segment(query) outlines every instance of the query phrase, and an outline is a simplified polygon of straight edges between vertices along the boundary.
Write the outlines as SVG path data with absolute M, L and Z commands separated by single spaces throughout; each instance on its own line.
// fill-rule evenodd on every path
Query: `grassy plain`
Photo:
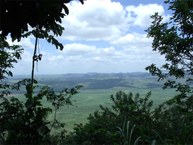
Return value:
M 78 74 L 56 75 L 50 75 L 38 76 L 37 79 L 40 85 L 47 85 L 53 87 L 56 91 L 60 91 L 64 88 L 70 88 L 80 84 L 84 86 L 77 95 L 73 96 L 72 100 L 74 100 L 74 106 L 68 106 L 70 107 L 64 106 L 58 111 L 57 118 L 59 121 L 66 123 L 66 129 L 70 132 L 73 128 L 74 124 L 85 123 L 87 122 L 87 118 L 89 114 L 95 111 L 100 109 L 98 105 L 108 106 L 110 107 L 112 103 L 110 99 L 110 95 L 114 94 L 120 90 L 125 92 L 139 93 L 141 97 L 144 97 L 149 91 L 153 92 L 150 99 L 154 101 L 154 106 L 157 106 L 170 98 L 175 95 L 175 91 L 170 89 L 168 90 L 162 90 L 162 84 L 158 82 L 156 78 L 151 76 L 150 74 L 144 73 L 130 73 L 108 74 L 102 74 L 92 73 L 90 74 Z M 21 75 L 20 77 L 12 78 L 11 82 L 15 82 L 22 79 Z M 43 104 L 46 106 L 50 106 L 46 100 L 43 100 Z M 50 114 L 49 117 L 50 121 L 53 117 L 53 114 Z M 21 90 L 19 94 L 23 94 L 25 90 Z M 22 95 L 20 95 L 20 98 L 23 99 Z
M 110 107 L 112 103 L 110 99 L 110 95 L 115 93 L 120 90 L 130 93 L 129 92 L 135 93 L 139 92 L 141 97 L 143 97 L 151 90 L 146 89 L 142 89 L 124 88 L 116 88 L 112 89 L 108 89 L 102 90 L 103 89 L 97 90 L 83 90 L 78 94 L 73 97 L 74 102 L 74 106 L 70 106 L 68 107 L 66 106 L 61 108 L 58 112 L 57 118 L 61 121 L 66 123 L 66 130 L 71 131 L 74 125 L 74 124 L 85 123 L 87 122 L 87 117 L 88 117 L 90 113 L 92 113 L 97 110 L 100 110 L 99 105 L 107 106 Z M 152 94 L 151 98 L 154 102 L 154 106 L 156 106 L 167 100 L 172 96 L 174 95 L 174 91 L 170 90 L 164 90 L 157 88 L 152 90 L 151 89 Z M 50 119 L 54 116 L 50 115 Z

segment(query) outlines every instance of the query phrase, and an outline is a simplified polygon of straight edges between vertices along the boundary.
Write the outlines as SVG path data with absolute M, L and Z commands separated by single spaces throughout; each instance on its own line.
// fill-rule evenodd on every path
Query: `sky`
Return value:
M 35 74 L 55 74 L 78 73 L 83 73 L 96 72 L 100 73 L 139 72 L 145 72 L 145 67 L 153 63 L 157 64 L 159 67 L 164 61 L 164 57 L 157 52 L 152 52 L 152 38 L 147 38 L 147 33 L 144 31 L 150 26 L 151 22 L 150 16 L 157 12 L 164 17 L 164 21 L 168 20 L 170 16 L 167 10 L 167 5 L 164 4 L 163 0 L 86 0 L 84 5 L 77 1 L 74 1 L 67 5 L 70 11 L 69 15 L 64 17 L 61 25 L 64 26 L 65 30 L 61 36 L 56 38 L 65 46 L 62 51 L 57 49 L 52 45 L 41 39 L 39 41 L 39 47 L 38 52 L 43 55 L 42 60 L 36 63 Z M 20 42 L 13 42 L 16 44 L 22 45 L 24 52 L 22 55 L 22 59 L 18 63 L 14 65 L 13 73 L 18 75 L 31 73 L 32 54 L 33 54 L 35 39 L 31 36 L 27 38 L 23 38 Z M 10 37 L 8 40 L 11 45 L 12 43 Z

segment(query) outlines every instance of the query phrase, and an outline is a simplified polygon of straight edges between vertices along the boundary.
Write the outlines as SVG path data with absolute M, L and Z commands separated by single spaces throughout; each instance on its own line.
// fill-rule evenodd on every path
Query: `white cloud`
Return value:
M 25 49 L 22 55 L 21 54 L 22 58 L 22 59 L 17 61 L 19 62 L 15 64 L 13 69 L 12 69 L 15 75 L 16 74 L 28 74 L 28 76 L 31 72 L 32 55 L 31 52 L 30 52 L 26 50 Z
M 157 12 L 161 15 L 163 15 L 165 20 L 166 19 L 170 16 L 166 15 L 165 16 L 165 12 L 164 9 L 162 5 L 154 4 L 149 4 L 145 5 L 141 4 L 137 6 L 135 6 L 131 5 L 126 7 L 127 14 L 127 18 L 129 21 L 130 25 L 142 27 L 140 28 L 146 28 L 151 25 L 151 20 L 150 16 Z
M 158 4 L 149 4 L 145 5 L 141 4 L 137 6 L 132 5 L 124 6 L 118 2 L 114 2 L 110 0 L 87 0 L 83 6 L 78 2 L 74 1 L 68 5 L 70 12 L 70 14 L 63 19 L 63 26 L 66 28 L 63 35 L 63 39 L 74 40 L 84 40 L 88 41 L 93 40 L 103 40 L 108 41 L 119 38 L 121 36 L 127 33 L 130 28 L 134 26 L 138 27 L 144 31 L 150 25 L 151 21 L 150 16 L 157 12 L 165 17 L 163 18 L 166 19 L 170 16 L 164 14 L 165 12 L 163 6 Z
M 72 44 L 68 44 L 64 45 L 64 50 L 61 52 L 64 53 L 66 55 L 72 56 L 77 55 L 85 55 L 95 53 L 97 50 L 95 46 L 89 46 L 84 44 L 78 43 L 70 43 Z
M 130 46 L 134 47 L 133 46 L 139 47 L 144 46 L 149 46 L 147 47 L 151 46 L 151 42 L 153 41 L 149 38 L 148 39 L 146 34 L 135 33 L 135 32 L 133 33 L 129 33 L 123 36 L 116 40 L 111 41 L 112 44 L 118 45 L 122 47 L 130 47 L 128 46 L 132 47 Z
M 164 59 L 159 54 L 152 52 L 151 43 L 153 41 L 145 36 L 144 31 L 151 23 L 150 16 L 156 12 L 163 14 L 165 19 L 166 19 L 168 15 L 166 15 L 163 6 L 156 4 L 123 6 L 118 2 L 114 2 L 110 0 L 87 0 L 83 6 L 78 2 L 74 1 L 68 5 L 70 12 L 70 14 L 63 19 L 63 25 L 65 28 L 62 38 L 62 43 L 65 43 L 63 51 L 53 50 L 49 50 L 50 45 L 45 45 L 45 42 L 40 44 L 41 52 L 43 55 L 42 61 L 38 62 L 38 73 L 42 74 L 59 73 L 67 73 L 72 72 L 76 73 L 87 72 L 120 72 L 143 71 L 145 67 L 152 63 L 161 64 Z M 31 65 L 32 49 L 26 49 L 22 62 L 18 68 L 19 72 L 31 72 Z M 19 42 L 26 48 L 33 48 L 34 46 L 31 38 L 27 38 Z M 65 39 L 72 41 L 64 42 Z M 95 40 L 97 44 L 94 44 Z
M 77 2 L 73 2 L 68 6 L 70 11 L 70 14 L 63 19 L 63 25 L 66 29 L 63 36 L 65 40 L 66 39 L 77 40 L 75 39 L 84 40 L 109 40 L 114 39 L 118 37 L 123 33 L 123 29 L 126 28 L 127 23 L 125 18 L 125 14 L 126 14 L 122 5 L 118 2 L 113 2 L 110 0 L 87 0 L 84 5 L 81 5 L 81 4 Z
M 25 49 L 27 48 L 34 49 L 35 42 L 32 42 L 32 40 L 29 36 L 28 38 L 24 38 L 21 42 L 22 47 Z
M 148 53 L 152 51 L 147 51 L 147 48 L 145 47 L 141 50 L 137 48 L 127 48 L 117 49 L 114 47 L 98 47 L 94 45 L 89 45 L 78 43 L 73 43 L 65 45 L 65 49 L 62 51 L 57 51 L 54 53 L 46 51 L 42 51 L 43 56 L 42 61 L 37 62 L 36 69 L 38 66 L 38 71 L 34 72 L 37 74 L 45 74 L 66 73 L 70 73 L 99 72 L 123 72 L 140 71 L 144 71 L 144 68 L 150 64 L 154 61 L 155 63 L 159 63 L 163 60 L 155 54 Z M 31 55 L 27 50 L 24 54 L 23 59 L 16 65 L 17 69 L 16 73 L 18 74 L 25 73 L 30 74 L 31 70 Z
M 8 37 L 7 41 L 9 44 L 10 45 L 18 45 L 22 46 L 22 48 L 26 49 L 30 49 L 28 48 L 33 49 L 34 47 L 34 45 L 32 41 L 32 37 L 24 38 L 20 39 L 22 40 L 18 42 L 16 39 L 16 41 L 12 41 L 10 37 Z
M 111 44 L 117 47 L 121 47 L 123 49 L 124 53 L 131 57 L 132 60 L 138 61 L 140 62 L 142 60 L 150 63 L 154 61 L 155 59 L 163 61 L 163 59 L 157 52 L 153 51 L 152 50 L 152 46 L 151 48 L 152 43 L 152 39 L 151 38 L 147 38 L 146 34 L 134 33 L 129 33 L 124 36 L 123 36 L 118 39 L 111 42 Z
M 150 51 L 145 50 L 145 51 L 135 48 L 135 50 L 131 49 L 117 49 L 114 47 L 103 47 L 105 48 L 95 46 L 93 45 L 89 45 L 78 43 L 71 43 L 73 44 L 69 44 L 65 45 L 65 50 L 57 53 L 59 54 L 55 55 L 54 55 L 50 53 L 43 53 L 43 59 L 39 66 L 41 66 L 39 70 L 41 69 L 43 71 L 45 66 L 48 68 L 44 70 L 50 70 L 50 72 L 56 69 L 57 70 L 56 72 L 64 73 L 73 72 L 89 72 L 93 71 L 98 72 L 118 72 L 139 71 L 143 71 L 145 67 L 149 65 L 153 60 L 156 62 L 160 62 L 162 59 L 155 54 L 149 53 Z M 156 56 L 157 60 L 154 60 Z M 146 49 L 148 48 L 143 47 Z

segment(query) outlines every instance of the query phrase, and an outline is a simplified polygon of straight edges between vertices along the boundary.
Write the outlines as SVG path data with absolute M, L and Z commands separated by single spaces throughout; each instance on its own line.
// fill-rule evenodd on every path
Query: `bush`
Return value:
M 31 79 L 24 79 L 11 87 L 15 89 L 20 89 L 20 87 L 24 85 L 26 89 L 25 99 L 24 102 L 13 96 L 11 98 L 6 96 L 2 94 L 0 102 L 0 126 L 1 144 L 5 144 L 24 145 L 29 144 L 38 145 L 42 145 L 46 144 L 47 145 L 52 144 L 53 138 L 51 132 L 52 128 L 60 129 L 64 127 L 64 123 L 60 123 L 57 119 L 57 112 L 60 107 L 66 105 L 72 105 L 71 99 L 72 95 L 76 94 L 81 86 L 77 86 L 71 89 L 65 89 L 59 93 L 55 93 L 52 88 L 46 87 L 41 88 L 39 92 L 35 95 L 31 90 Z M 43 98 L 46 98 L 48 102 L 52 103 L 52 107 L 47 107 L 43 106 L 42 101 Z M 48 121 L 47 117 L 50 112 L 54 112 L 54 116 L 53 121 Z M 37 86 L 37 84 L 35 84 L 33 91 Z M 35 80 L 34 83 L 37 83 Z
M 122 128 L 124 120 L 130 120 L 131 125 L 136 125 L 134 134 L 132 134 L 132 138 L 136 139 L 140 136 L 142 137 L 139 141 L 140 144 L 148 144 L 153 140 L 151 139 L 156 137 L 152 129 L 152 108 L 153 102 L 149 101 L 150 93 L 147 94 L 144 98 L 140 98 L 138 93 L 135 96 L 131 93 L 127 94 L 121 91 L 117 92 L 115 96 L 113 94 L 111 97 L 113 104 L 111 108 L 100 106 L 100 111 L 96 111 L 88 117 L 88 123 L 84 125 L 80 124 L 75 127 L 73 132 L 67 137 L 66 144 L 93 145 L 117 145 L 123 142 L 123 137 L 120 133 L 120 131 L 117 127 Z
M 134 145 L 138 144 L 143 145 L 148 145 L 152 144 L 161 145 L 188 145 L 192 144 L 193 140 L 193 111 L 193 100 L 191 95 L 191 97 L 179 95 L 165 102 L 156 108 L 154 109 L 152 108 L 153 102 L 148 100 L 151 94 L 150 92 L 143 98 L 136 94 L 135 96 L 131 93 L 127 94 L 121 91 L 110 97 L 113 103 L 111 108 L 100 106 L 100 111 L 96 111 L 88 117 L 88 123 L 76 125 L 73 132 L 66 136 L 65 140 L 63 140 L 63 144 L 74 145 L 129 145 Z

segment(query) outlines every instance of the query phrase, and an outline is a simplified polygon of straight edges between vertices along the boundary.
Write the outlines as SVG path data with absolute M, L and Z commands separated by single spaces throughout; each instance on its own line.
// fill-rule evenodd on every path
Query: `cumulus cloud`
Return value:
M 144 47 L 142 51 L 139 47 L 134 48 L 136 49 L 127 47 L 118 49 L 118 48 L 112 46 L 110 47 L 98 47 L 94 45 L 90 45 L 79 43 L 65 44 L 65 49 L 62 51 L 58 51 L 54 53 L 46 51 L 42 51 L 43 57 L 42 61 L 37 62 L 35 67 L 39 69 L 36 72 L 36 74 L 45 74 L 66 73 L 70 73 L 99 72 L 123 72 L 140 71 L 144 71 L 145 67 L 154 61 L 155 63 L 159 63 L 163 60 L 156 54 L 147 54 L 151 51 L 145 51 L 143 50 L 148 49 Z M 16 65 L 17 69 L 16 73 L 21 72 L 25 73 L 30 74 L 31 68 L 31 55 L 27 50 L 24 54 L 23 60 Z
M 163 6 L 158 4 L 148 4 L 146 5 L 140 4 L 136 6 L 132 5 L 124 6 L 119 3 L 120 2 L 116 2 L 109 0 L 86 0 L 84 6 L 75 1 L 68 5 L 70 12 L 70 14 L 63 19 L 63 25 L 66 29 L 63 36 L 64 39 L 73 40 L 84 40 L 88 41 L 93 40 L 103 40 L 108 41 L 119 38 L 121 36 L 127 33 L 130 28 L 134 26 L 138 27 L 143 29 L 143 30 L 149 26 L 151 22 L 150 16 L 157 12 L 165 17 L 163 18 L 166 19 L 170 16 L 164 14 L 165 12 Z
M 151 38 L 147 38 L 146 34 L 134 33 L 129 33 L 125 35 L 116 40 L 112 41 L 111 44 L 117 47 L 121 47 L 123 49 L 124 53 L 128 55 L 132 60 L 139 61 L 143 60 L 143 62 L 148 62 L 149 64 L 157 60 L 163 61 L 163 59 L 157 52 L 153 51 L 152 50 L 152 46 L 151 48 L 152 43 L 152 39 Z
M 60 41 L 65 44 L 63 51 L 59 51 L 49 48 L 50 46 L 44 44 L 45 42 L 41 43 L 40 46 L 46 46 L 46 50 L 42 50 L 43 56 L 42 61 L 38 62 L 38 73 L 42 74 L 57 73 L 64 73 L 75 72 L 79 73 L 84 72 L 120 72 L 143 71 L 145 67 L 152 63 L 152 62 L 158 64 L 162 63 L 164 59 L 158 54 L 156 52 L 152 52 L 151 44 L 152 40 L 146 37 L 144 30 L 150 25 L 151 21 L 150 16 L 156 12 L 157 12 L 164 16 L 165 21 L 168 18 L 162 5 L 156 4 L 123 5 L 119 2 L 115 2 L 111 0 L 87 0 L 84 5 L 82 5 L 76 1 L 71 2 L 68 6 L 70 13 L 68 16 L 64 17 L 62 24 L 65 28 L 65 30 Z M 31 70 L 31 62 L 30 64 L 33 49 L 26 49 L 22 62 L 18 68 L 19 72 L 28 72 L 25 70 Z M 22 40 L 19 44 L 23 45 L 26 48 L 34 48 L 33 41 L 30 37 Z
M 129 21 L 130 25 L 133 25 L 138 26 L 144 28 L 148 28 L 146 27 L 150 26 L 151 22 L 150 16 L 157 12 L 158 14 L 159 12 L 159 14 L 164 16 L 164 19 L 166 19 L 170 16 L 169 15 L 165 15 L 165 13 L 164 9 L 162 5 L 154 4 L 149 4 L 145 5 L 141 4 L 137 6 L 135 6 L 131 5 L 126 7 L 127 17 L 127 18 Z
M 77 2 L 73 2 L 68 6 L 70 11 L 70 12 L 69 16 L 66 16 L 63 21 L 63 25 L 66 29 L 63 36 L 65 39 L 76 40 L 74 39 L 89 40 L 109 40 L 114 39 L 118 37 L 123 33 L 123 29 L 126 28 L 126 24 L 127 24 L 125 17 L 126 14 L 122 5 L 118 2 L 113 2 L 110 0 L 87 0 L 84 5 L 81 5 L 81 4 Z
M 65 48 L 62 52 L 63 53 L 66 55 L 72 56 L 77 55 L 89 55 L 95 53 L 97 50 L 96 46 L 93 45 L 91 46 L 79 43 L 70 43 L 72 44 L 68 44 L 64 45 L 64 49 Z
M 156 54 L 152 55 L 148 55 L 148 52 L 145 52 L 138 49 L 135 50 L 131 49 L 117 49 L 114 47 L 98 47 L 94 45 L 89 45 L 78 43 L 71 43 L 73 44 L 69 44 L 65 45 L 65 50 L 57 53 L 59 54 L 55 55 L 54 55 L 50 53 L 44 53 L 44 59 L 39 63 L 43 64 L 47 64 L 39 68 L 43 69 L 45 66 L 50 69 L 57 68 L 57 72 L 66 73 L 73 71 L 74 72 L 89 72 L 93 71 L 98 72 L 118 72 L 137 71 L 143 71 L 146 66 L 150 64 L 153 60 L 158 61 L 163 60 L 159 57 L 157 57 Z M 158 60 L 153 59 L 156 57 L 157 59 Z
M 15 75 L 16 74 L 28 74 L 28 76 L 31 72 L 32 54 L 32 53 L 27 50 L 24 50 L 23 54 L 21 55 L 22 57 L 22 59 L 17 61 L 19 62 L 15 64 L 13 69 L 12 69 Z
M 143 46 L 149 46 L 147 47 L 151 46 L 151 42 L 153 41 L 149 38 L 148 39 L 146 34 L 142 34 L 133 32 L 134 33 L 129 33 L 123 36 L 116 40 L 111 41 L 112 44 L 118 45 L 124 47 L 129 47 L 134 46 L 138 47 Z
M 20 39 L 22 40 L 18 42 L 19 41 L 12 41 L 10 37 L 8 37 L 7 41 L 9 44 L 10 45 L 19 45 L 26 49 L 27 49 L 31 48 L 30 49 L 34 48 L 34 43 L 31 41 L 33 41 L 32 37 L 24 38 Z

